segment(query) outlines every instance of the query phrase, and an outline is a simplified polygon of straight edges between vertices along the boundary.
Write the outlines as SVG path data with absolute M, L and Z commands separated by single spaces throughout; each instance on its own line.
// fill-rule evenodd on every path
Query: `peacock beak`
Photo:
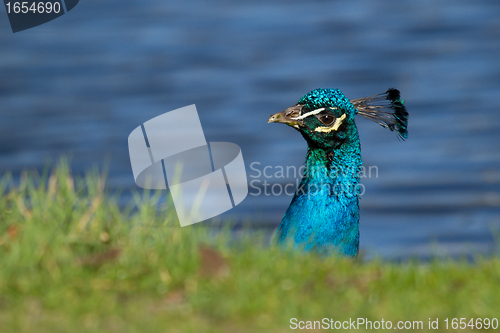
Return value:
M 281 112 L 279 112 L 273 115 L 269 118 L 268 123 L 282 123 L 297 128 L 303 125 L 303 124 L 302 120 L 296 118 L 300 117 L 300 110 L 302 109 L 302 105 L 295 105 Z

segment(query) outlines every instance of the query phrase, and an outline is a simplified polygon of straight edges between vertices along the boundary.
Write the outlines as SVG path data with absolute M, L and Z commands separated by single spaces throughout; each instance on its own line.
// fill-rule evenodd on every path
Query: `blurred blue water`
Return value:
M 94 164 L 110 159 L 109 186 L 113 188 L 134 188 L 127 148 L 127 135 L 141 123 L 167 111 L 195 103 L 208 141 L 227 141 L 237 143 L 242 149 L 250 181 L 256 174 L 249 165 L 259 161 L 261 166 L 301 166 L 307 145 L 292 128 L 266 123 L 269 115 L 294 104 L 305 93 L 315 88 L 340 88 L 350 99 L 380 93 L 391 87 L 400 88 L 410 114 L 409 139 L 403 143 L 397 140 L 396 135 L 367 120 L 358 120 L 364 164 L 378 167 L 378 177 L 362 178 L 366 191 L 361 200 L 361 246 L 369 252 L 391 257 L 436 253 L 455 254 L 475 252 L 489 253 L 495 249 L 492 232 L 500 227 L 500 6 L 498 1 L 347 1 L 174 1 L 84 0 L 68 14 L 50 23 L 16 34 L 11 33 L 6 14 L 0 13 L 0 171 L 13 170 L 15 174 L 26 168 L 42 169 L 48 158 L 55 160 L 61 155 L 71 155 L 75 172 L 82 172 Z M 276 227 L 289 203 L 291 196 L 255 196 L 256 190 L 251 188 L 249 198 L 225 216 Z M 296 183 L 294 178 L 261 178 L 272 184 Z

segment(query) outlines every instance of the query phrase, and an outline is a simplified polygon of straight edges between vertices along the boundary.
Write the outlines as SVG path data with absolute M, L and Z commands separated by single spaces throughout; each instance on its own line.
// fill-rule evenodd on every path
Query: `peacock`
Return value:
M 307 251 L 315 251 L 326 254 L 336 253 L 356 258 L 359 248 L 359 199 L 360 193 L 359 178 L 362 162 L 359 136 L 354 117 L 359 114 L 393 131 L 397 131 L 399 137 L 403 140 L 407 138 L 408 113 L 397 89 L 391 88 L 384 93 L 352 100 L 347 99 L 339 89 L 316 89 L 303 96 L 297 104 L 271 116 L 267 123 L 282 123 L 291 126 L 300 132 L 308 143 L 304 175 L 286 212 L 276 232 L 275 239 L 278 244 L 286 244 L 290 242 L 296 246 L 302 247 Z

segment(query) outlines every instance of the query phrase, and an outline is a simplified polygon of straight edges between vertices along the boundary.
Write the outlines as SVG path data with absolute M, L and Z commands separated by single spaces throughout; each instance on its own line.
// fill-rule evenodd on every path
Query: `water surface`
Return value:
M 409 137 L 406 142 L 397 141 L 396 135 L 367 120 L 358 120 L 364 165 L 378 167 L 378 177 L 362 178 L 366 191 L 361 200 L 361 247 L 371 254 L 378 253 L 386 257 L 425 256 L 432 254 L 491 253 L 495 248 L 492 231 L 500 228 L 500 9 L 497 1 L 401 1 L 395 2 L 349 1 L 174 1 L 84 0 L 67 15 L 45 25 L 12 35 L 6 15 L 0 15 L 0 172 L 12 169 L 16 175 L 24 168 L 42 169 L 48 159 L 55 161 L 61 155 L 71 155 L 74 172 L 82 172 L 97 163 L 109 160 L 110 174 L 108 185 L 112 188 L 135 188 L 127 148 L 127 135 L 141 123 L 167 111 L 195 103 L 208 141 L 232 141 L 241 147 L 250 181 L 256 174 L 249 166 L 257 161 L 262 166 L 300 166 L 305 158 L 306 143 L 292 128 L 266 123 L 269 115 L 294 104 L 302 95 L 315 88 L 339 88 L 350 98 L 379 93 L 390 87 L 400 88 L 410 114 Z M 251 221 L 254 225 L 277 226 L 290 201 L 291 196 L 261 196 L 250 195 L 240 206 L 223 216 Z M 272 184 L 296 183 L 295 177 L 258 179 Z

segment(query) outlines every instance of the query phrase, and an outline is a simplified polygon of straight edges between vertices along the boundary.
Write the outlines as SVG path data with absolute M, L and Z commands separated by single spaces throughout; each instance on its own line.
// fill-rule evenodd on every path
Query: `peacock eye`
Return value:
M 333 116 L 329 115 L 324 115 L 319 118 L 319 120 L 325 125 L 329 125 L 333 122 L 335 118 Z

